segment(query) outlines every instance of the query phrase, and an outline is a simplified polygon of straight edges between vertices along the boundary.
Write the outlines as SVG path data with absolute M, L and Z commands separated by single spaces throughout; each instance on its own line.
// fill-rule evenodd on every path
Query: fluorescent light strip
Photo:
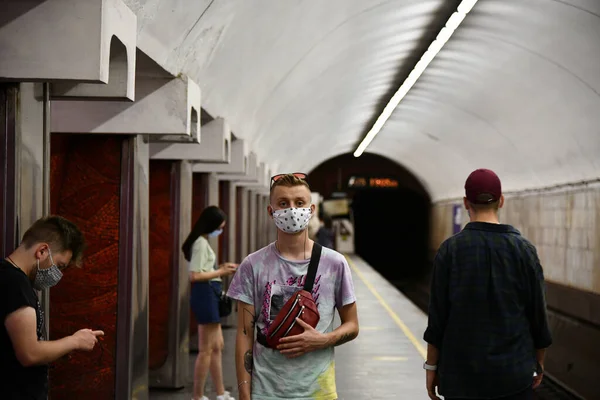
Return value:
M 360 157 L 381 129 L 400 102 L 406 95 L 419 78 L 430 63 L 439 52 L 452 35 L 457 27 L 460 25 L 466 16 L 472 9 L 478 0 L 463 0 L 442 29 L 406 79 L 398 90 L 392 97 L 371 129 L 354 152 L 354 157 Z

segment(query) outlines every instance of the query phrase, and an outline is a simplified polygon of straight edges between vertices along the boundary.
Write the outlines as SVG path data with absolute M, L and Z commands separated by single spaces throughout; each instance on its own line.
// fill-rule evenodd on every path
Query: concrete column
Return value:
M 21 238 L 24 232 L 37 220 L 50 213 L 50 183 L 49 179 L 50 169 L 50 117 L 49 84 L 20 83 L 19 142 L 19 166 L 17 170 L 19 174 L 18 218 L 18 224 L 17 241 Z M 48 337 L 49 321 L 50 314 L 49 309 L 49 290 L 44 290 L 40 296 L 40 302 L 46 316 L 45 323 L 46 337 Z
M 228 222 L 225 228 L 225 233 L 218 237 L 219 248 L 218 249 L 218 262 L 228 262 L 233 260 L 229 258 L 229 248 L 233 246 L 234 242 L 228 241 L 231 231 L 235 232 L 235 213 L 231 213 L 232 206 L 230 202 L 231 198 L 230 193 L 232 185 L 230 181 L 224 181 L 219 181 L 219 206 L 228 216 Z M 233 313 L 224 318 L 221 318 L 221 324 L 224 330 L 225 329 L 235 326 L 238 316 Z M 222 277 L 223 289 L 226 293 L 227 292 L 231 283 L 232 276 Z
M 227 257 L 229 261 L 233 262 L 237 262 L 236 253 L 236 235 L 238 220 L 241 216 L 237 212 L 236 202 L 237 196 L 236 197 L 237 187 L 234 183 L 230 182 L 229 195 L 229 208 L 225 211 L 228 215 L 229 221 L 227 232 L 227 238 L 229 243 L 228 248 Z
M 265 231 L 265 224 L 263 208 L 264 208 L 264 196 L 261 194 L 257 194 L 256 218 L 258 222 L 257 233 L 257 249 L 263 248 L 266 242 Z
M 150 253 L 153 265 L 150 270 L 149 379 L 151 387 L 180 388 L 185 385 L 188 371 L 189 317 L 189 279 L 188 266 L 180 247 L 191 229 L 192 172 L 190 163 L 186 161 L 151 160 L 150 165 Z
M 19 157 L 18 145 L 19 137 L 18 130 L 17 111 L 19 107 L 19 86 L 12 84 L 3 84 L 0 88 L 0 157 L 3 163 L 4 169 L 0 175 L 2 190 L 0 200 L 2 204 L 2 209 L 3 217 L 1 221 L 2 226 L 1 235 L 1 243 L 2 257 L 6 256 L 12 252 L 16 246 L 17 236 L 17 208 Z
M 220 196 L 219 200 L 223 211 L 228 215 L 228 220 L 224 234 L 220 236 L 220 257 L 222 261 L 235 262 L 235 234 L 237 222 L 236 203 L 236 195 L 235 197 L 236 187 L 233 181 L 219 181 L 220 189 Z
M 270 234 L 272 222 L 269 216 L 267 208 L 270 202 L 269 200 L 269 196 L 268 194 L 264 196 L 264 206 L 262 212 L 263 217 L 265 226 L 265 245 L 267 245 L 271 243 L 271 239 Z
M 259 249 L 263 248 L 265 245 L 265 239 L 264 235 L 265 229 L 265 221 L 264 217 L 261 212 L 263 208 L 264 202 L 263 196 L 261 194 L 257 194 L 256 197 L 256 212 L 255 210 L 257 223 L 256 238 L 256 248 Z
M 20 84 L 5 84 L 0 87 L 0 135 L 2 139 L 2 147 L 0 153 L 5 169 L 0 180 L 2 188 L 1 205 L 4 217 L 2 221 L 2 256 L 6 256 L 18 246 L 23 234 L 36 220 L 49 213 L 49 134 L 48 130 L 49 88 L 47 84 L 22 83 Z M 48 290 L 40 293 L 41 305 L 45 312 L 45 324 L 46 338 L 48 335 Z
M 192 212 L 192 176 L 193 178 L 192 165 L 186 161 L 181 161 L 180 171 L 179 204 L 180 213 L 178 222 L 179 224 L 179 242 L 175 249 L 177 255 L 179 278 L 179 287 L 177 291 L 178 296 L 177 300 L 179 304 L 173 304 L 174 308 L 178 308 L 178 312 L 180 316 L 179 322 L 177 325 L 177 332 L 172 334 L 176 341 L 171 348 L 174 353 L 180 358 L 176 361 L 174 373 L 175 378 L 172 386 L 179 387 L 184 385 L 189 373 L 188 369 L 189 337 L 190 310 L 189 297 L 190 288 L 188 263 L 181 250 L 181 246 L 187 237 L 192 228 L 191 216 Z
M 256 198 L 255 217 L 257 221 L 257 225 L 256 236 L 257 236 L 256 243 L 256 250 L 260 249 L 260 248 L 264 247 L 264 243 L 265 241 L 263 236 L 264 228 L 264 220 L 260 210 L 262 210 L 263 203 L 262 194 L 256 194 Z
M 241 262 L 243 258 L 242 254 L 243 232 L 244 217 L 243 196 L 243 187 L 238 186 L 236 184 L 236 224 L 235 231 L 236 229 L 235 240 L 235 259 L 237 263 Z
M 19 194 L 18 199 L 19 231 L 17 236 L 20 238 L 26 229 L 45 214 L 49 212 L 49 198 L 44 190 L 49 190 L 49 160 L 48 156 L 49 146 L 49 134 L 47 130 L 47 125 L 49 101 L 43 97 L 44 84 L 22 83 L 20 87 L 20 99 L 18 129 L 20 139 L 18 143 L 19 151 Z M 42 93 L 42 97 L 36 97 L 36 90 Z
M 219 206 L 219 181 L 217 176 L 214 172 L 208 175 L 208 205 Z M 217 255 L 218 253 L 219 245 L 219 241 L 218 237 L 216 238 L 209 238 L 209 243 L 215 252 Z
M 244 187 L 240 188 L 241 192 L 241 196 L 240 200 L 242 217 L 240 227 L 240 231 L 241 235 L 240 240 L 240 252 L 237 257 L 241 260 L 246 257 L 249 253 L 249 232 L 250 220 L 252 219 L 250 215 L 249 200 L 249 190 Z
M 3 172 L 3 184 L 5 191 L 3 198 L 3 203 L 7 208 L 5 212 L 6 218 L 3 222 L 4 227 L 3 234 L 4 254 L 10 253 L 19 243 L 22 235 L 34 222 L 48 212 L 48 197 L 45 192 L 48 188 L 48 170 L 49 160 L 47 156 L 49 136 L 46 131 L 47 109 L 49 101 L 42 96 L 36 98 L 36 90 L 43 94 L 44 84 L 23 83 L 19 84 L 5 85 L 3 100 L 5 111 L 1 113 L 6 119 L 1 122 L 2 126 L 3 146 L 2 155 L 3 160 L 8 169 Z
M 127 400 L 131 399 L 142 400 L 148 399 L 148 327 L 149 237 L 148 233 L 149 215 L 149 148 L 147 139 L 141 136 L 133 136 L 126 141 L 122 158 L 123 180 L 121 184 L 123 189 L 127 194 L 121 202 L 121 235 L 119 243 L 120 249 L 118 303 L 116 371 L 115 370 L 116 384 L 115 399 Z
M 269 214 L 267 208 L 269 204 L 269 199 L 268 195 L 264 195 L 263 209 L 261 210 L 264 227 L 264 234 L 265 246 L 271 243 L 269 234 L 271 221 L 269 217 Z
M 253 191 L 249 191 L 248 205 L 249 211 L 249 215 L 248 238 L 248 254 L 253 252 L 257 250 L 257 235 L 259 224 L 256 213 L 257 207 L 257 194 Z

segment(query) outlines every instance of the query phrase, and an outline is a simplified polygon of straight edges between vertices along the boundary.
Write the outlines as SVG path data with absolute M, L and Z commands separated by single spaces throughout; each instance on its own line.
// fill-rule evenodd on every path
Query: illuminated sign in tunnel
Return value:
M 363 188 L 399 188 L 399 182 L 397 179 L 388 177 L 379 177 L 375 176 L 371 177 L 359 176 L 351 176 L 348 182 L 348 188 L 358 189 Z

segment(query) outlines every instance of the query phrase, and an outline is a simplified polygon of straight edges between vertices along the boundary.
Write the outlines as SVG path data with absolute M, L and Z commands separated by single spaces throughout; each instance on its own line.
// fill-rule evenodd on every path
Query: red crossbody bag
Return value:
M 258 332 L 257 337 L 257 341 L 264 346 L 273 349 L 279 344 L 279 340 L 284 337 L 297 335 L 304 332 L 304 328 L 296 322 L 297 317 L 315 329 L 320 319 L 320 315 L 312 295 L 312 291 L 321 255 L 322 246 L 317 243 L 314 243 L 308 270 L 303 288 L 295 292 L 293 296 L 288 300 L 269 327 L 266 336 Z

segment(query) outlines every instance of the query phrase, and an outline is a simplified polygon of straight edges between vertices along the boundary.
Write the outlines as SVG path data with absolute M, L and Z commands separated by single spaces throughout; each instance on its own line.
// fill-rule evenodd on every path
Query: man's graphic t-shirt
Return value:
M 277 350 L 266 348 L 255 341 L 253 353 L 252 400 L 337 400 L 334 361 L 334 347 L 315 351 L 293 359 L 288 359 Z M 304 280 L 308 270 L 309 260 L 294 261 L 283 258 L 273 243 L 268 246 L 246 257 L 237 269 L 227 294 L 231 298 L 254 305 L 257 329 L 265 335 L 269 326 L 291 296 L 304 285 Z M 316 328 L 320 332 L 326 333 L 332 331 L 336 309 L 355 302 L 354 290 L 350 268 L 344 256 L 330 248 L 323 248 L 312 293 L 320 314 L 320 320 Z

